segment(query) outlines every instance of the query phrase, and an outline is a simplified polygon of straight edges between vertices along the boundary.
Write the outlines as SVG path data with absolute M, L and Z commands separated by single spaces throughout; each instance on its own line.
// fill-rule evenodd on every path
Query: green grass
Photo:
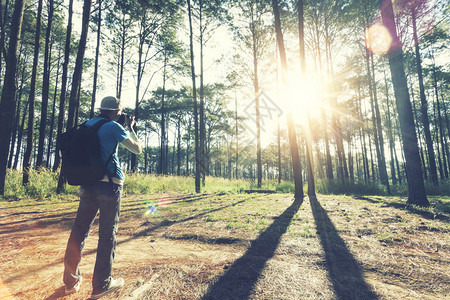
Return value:
M 37 198 L 49 198 L 56 197 L 56 190 L 59 173 L 54 172 L 44 168 L 37 170 L 31 169 L 29 175 L 29 183 L 23 187 L 22 183 L 23 173 L 15 170 L 8 169 L 5 185 L 5 193 L 4 198 L 9 199 L 16 200 L 28 197 Z M 67 186 L 64 194 L 78 194 L 78 187 Z
M 5 185 L 5 195 L 1 198 L 9 200 L 14 200 L 23 199 L 29 197 L 41 199 L 59 197 L 56 193 L 57 181 L 60 173 L 45 169 L 31 170 L 30 175 L 30 180 L 28 186 L 22 186 L 22 173 L 18 171 L 8 169 Z M 132 173 L 126 174 L 124 188 L 124 194 L 146 194 L 172 192 L 177 193 L 195 193 L 194 177 L 163 175 Z M 349 183 L 341 182 L 337 180 L 316 180 L 316 190 L 318 194 L 332 194 L 336 195 L 340 194 L 351 195 L 386 195 L 386 187 L 379 184 Z M 259 189 L 254 181 L 242 179 L 229 179 L 207 176 L 205 186 L 201 186 L 201 193 L 214 194 L 242 193 L 246 190 L 254 190 Z M 293 182 L 284 181 L 279 184 L 276 180 L 263 180 L 261 190 L 272 190 L 278 193 L 293 193 L 295 189 Z M 446 196 L 450 196 L 450 182 L 441 182 L 439 186 L 426 183 L 427 195 Z M 399 185 L 391 186 L 392 195 L 401 196 L 407 196 L 407 185 Z M 78 195 L 79 187 L 66 185 L 65 189 L 62 196 L 73 195 Z M 447 202 L 436 203 L 441 211 L 449 212 L 450 208 Z

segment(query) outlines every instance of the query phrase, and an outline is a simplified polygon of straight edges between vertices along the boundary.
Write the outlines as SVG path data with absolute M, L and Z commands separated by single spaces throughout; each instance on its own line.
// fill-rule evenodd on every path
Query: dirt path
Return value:
M 385 202 L 357 200 L 349 197 L 336 200 L 328 196 L 320 196 L 318 200 L 305 201 L 301 206 L 294 205 L 288 195 L 171 195 L 169 205 L 160 205 L 159 213 L 151 216 L 145 214 L 149 204 L 169 198 L 160 195 L 124 197 L 113 274 L 125 278 L 125 287 L 112 295 L 108 299 L 370 299 L 448 299 L 450 260 L 449 255 L 448 220 L 429 219 L 387 206 Z M 98 233 L 95 225 L 85 247 L 81 268 L 84 279 L 80 293 L 65 297 L 62 282 L 63 260 L 65 247 L 77 206 L 76 200 L 51 204 L 32 201 L 24 203 L 14 202 L 0 204 L 0 299 L 87 299 L 91 292 L 91 283 Z

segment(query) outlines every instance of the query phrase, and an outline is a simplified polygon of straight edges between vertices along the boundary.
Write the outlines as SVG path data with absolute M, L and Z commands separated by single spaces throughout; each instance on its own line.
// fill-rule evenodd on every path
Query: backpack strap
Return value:
M 109 163 L 112 159 L 114 154 L 117 150 L 118 146 L 118 143 L 117 143 L 113 150 L 113 151 L 107 160 L 105 164 L 105 169 L 106 169 Z M 112 175 L 107 171 L 107 175 L 110 183 L 112 184 L 113 183 L 112 179 Z M 117 166 L 118 165 L 114 165 L 115 170 L 114 173 L 116 174 L 118 169 Z
M 110 122 L 110 120 L 105 118 L 101 118 L 100 120 L 93 125 L 92 126 L 92 127 L 97 134 L 101 126 L 109 122 Z M 115 152 L 116 152 L 118 144 L 117 146 L 117 143 L 113 151 L 109 156 L 104 165 L 104 167 L 106 170 L 109 163 L 112 159 Z M 111 173 L 110 175 L 108 171 L 106 173 L 110 182 L 112 183 Z M 86 122 L 81 125 L 82 126 L 86 126 Z M 116 168 L 117 170 L 117 167 Z
M 103 118 L 100 119 L 100 120 L 93 125 L 92 126 L 92 127 L 97 133 L 100 128 L 100 127 L 106 123 L 110 122 L 110 120 Z M 86 126 L 86 122 L 81 125 L 82 126 Z

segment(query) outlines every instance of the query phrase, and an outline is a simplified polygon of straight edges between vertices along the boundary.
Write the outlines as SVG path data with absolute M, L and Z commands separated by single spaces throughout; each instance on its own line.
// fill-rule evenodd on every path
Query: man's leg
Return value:
M 120 212 L 120 206 L 122 190 L 121 186 L 109 183 L 101 183 L 102 185 L 103 196 L 99 196 L 99 206 L 100 210 L 99 225 L 99 237 L 96 261 L 93 277 L 93 294 L 101 293 L 107 289 L 111 280 L 111 273 L 114 257 L 116 245 L 116 235 L 118 228 L 118 224 Z
M 89 233 L 90 228 L 98 211 L 98 203 L 95 198 L 95 194 L 91 193 L 94 192 L 89 188 L 81 188 L 80 202 L 75 221 L 68 241 L 64 261 L 64 267 L 65 265 L 63 280 L 66 286 L 70 288 L 76 284 L 80 279 L 81 275 L 79 269 L 79 264 L 81 260 L 81 253 Z

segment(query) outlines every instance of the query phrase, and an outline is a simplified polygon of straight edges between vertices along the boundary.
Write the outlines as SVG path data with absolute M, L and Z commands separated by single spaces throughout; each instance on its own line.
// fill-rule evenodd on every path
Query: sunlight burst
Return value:
M 318 76 L 312 75 L 301 76 L 302 75 L 294 73 L 290 76 L 289 85 L 285 96 L 288 109 L 300 118 L 295 118 L 298 123 L 304 124 L 308 113 L 311 117 L 315 117 L 319 116 L 324 105 L 324 98 L 326 95 L 327 87 L 326 80 L 320 79 Z

